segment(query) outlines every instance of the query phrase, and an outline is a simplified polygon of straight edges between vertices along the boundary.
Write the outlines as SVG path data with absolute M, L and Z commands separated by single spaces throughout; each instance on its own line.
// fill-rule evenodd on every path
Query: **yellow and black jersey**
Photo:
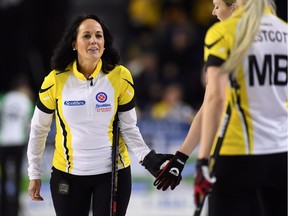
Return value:
M 111 158 L 112 134 L 114 118 L 118 110 L 120 123 L 120 153 L 118 159 L 119 168 L 123 168 L 130 165 L 130 161 L 128 153 L 127 146 L 137 155 L 140 161 L 150 151 L 144 142 L 136 125 L 136 118 L 134 100 L 134 90 L 132 77 L 128 69 L 121 65 L 117 66 L 113 70 L 106 74 L 101 71 L 102 64 L 101 59 L 95 70 L 88 80 L 77 70 L 76 61 L 72 64 L 64 71 L 52 71 L 45 79 L 41 87 L 37 103 L 37 107 L 32 120 L 32 129 L 30 137 L 28 152 L 28 160 L 30 153 L 29 178 L 39 177 L 39 169 L 37 165 L 39 162 L 39 153 L 37 153 L 37 142 L 43 143 L 43 134 L 47 134 L 47 127 L 51 122 L 51 117 L 54 113 L 56 125 L 55 149 L 53 161 L 53 166 L 61 171 L 77 175 L 92 175 L 111 172 Z M 33 156 L 38 159 L 33 161 Z
M 269 9 L 267 8 L 261 20 L 260 28 L 251 47 L 242 64 L 238 66 L 227 88 L 226 99 L 227 111 L 223 117 L 222 125 L 219 130 L 218 136 L 215 140 L 211 154 L 213 154 L 217 142 L 222 142 L 220 153 L 222 155 L 235 155 L 266 154 L 283 152 L 287 152 L 287 142 L 288 138 L 287 127 L 288 123 L 287 118 L 287 45 L 288 40 L 287 23 L 286 23 L 270 13 Z M 240 8 L 235 15 L 229 19 L 213 25 L 208 31 L 205 38 L 204 58 L 207 66 L 221 66 L 228 58 L 234 44 L 238 26 L 242 24 L 239 18 L 242 12 Z

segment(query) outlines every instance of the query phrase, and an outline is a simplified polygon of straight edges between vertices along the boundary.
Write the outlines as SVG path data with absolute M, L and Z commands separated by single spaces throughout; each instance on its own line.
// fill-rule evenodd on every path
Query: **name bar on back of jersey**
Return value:
M 255 42 L 265 42 L 269 41 L 272 42 L 287 43 L 288 35 L 288 33 L 283 31 L 264 30 L 262 28 L 257 34 L 255 40 Z

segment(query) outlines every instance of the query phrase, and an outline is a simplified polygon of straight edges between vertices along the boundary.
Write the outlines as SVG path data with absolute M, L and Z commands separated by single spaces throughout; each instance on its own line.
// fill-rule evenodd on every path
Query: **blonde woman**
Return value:
M 237 0 L 239 8 L 232 17 L 211 27 L 206 34 L 205 43 L 205 58 L 208 83 L 206 89 L 201 122 L 201 141 L 196 168 L 197 172 L 195 183 L 195 203 L 199 204 L 199 198 L 206 195 L 213 188 L 209 200 L 209 216 L 228 216 L 259 215 L 272 216 L 276 215 L 283 216 L 287 215 L 287 113 L 287 45 L 288 39 L 287 24 L 276 16 L 274 2 L 266 0 Z M 190 131 L 185 141 L 177 153 L 188 156 L 193 149 L 189 143 L 194 143 Z M 172 165 L 175 158 L 168 163 L 162 172 L 178 169 Z M 208 172 L 208 162 L 216 163 L 213 168 L 215 176 L 211 177 Z M 164 185 L 172 183 L 165 180 L 156 178 L 156 183 Z M 216 162 L 211 156 L 218 155 Z
M 166 191 L 170 186 L 172 190 L 181 182 L 181 176 L 180 174 L 183 169 L 185 164 L 188 157 L 194 149 L 199 143 L 200 139 L 201 125 L 203 109 L 203 103 L 201 107 L 196 114 L 194 118 L 187 136 L 182 145 L 177 152 L 176 156 L 157 178 L 154 184 L 160 190 Z M 224 20 L 228 18 L 232 15 L 236 8 L 236 0 L 213 0 L 214 7 L 212 13 L 212 15 L 217 17 L 220 21 Z M 168 168 L 168 167 L 172 168 L 172 167 L 176 166 L 178 171 L 179 171 L 179 175 L 172 174 Z
M 213 3 L 214 7 L 212 11 L 212 15 L 217 17 L 220 21 L 222 21 L 230 17 L 233 12 L 236 8 L 236 0 L 213 0 Z

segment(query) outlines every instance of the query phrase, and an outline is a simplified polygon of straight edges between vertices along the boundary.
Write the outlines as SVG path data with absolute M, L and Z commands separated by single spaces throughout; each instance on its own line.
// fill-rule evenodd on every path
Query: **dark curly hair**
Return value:
M 62 37 L 54 50 L 51 60 L 50 65 L 52 70 L 64 71 L 68 65 L 72 63 L 77 57 L 77 52 L 73 51 L 72 44 L 76 41 L 78 29 L 82 22 L 88 19 L 93 19 L 98 22 L 101 26 L 103 30 L 104 37 L 105 43 L 105 49 L 103 54 L 101 58 L 102 60 L 102 72 L 107 73 L 115 68 L 115 66 L 119 63 L 120 57 L 119 51 L 113 47 L 113 37 L 107 26 L 102 22 L 100 18 L 95 15 L 91 14 L 84 14 L 77 17 L 74 22 L 73 22 L 66 28 L 64 33 Z

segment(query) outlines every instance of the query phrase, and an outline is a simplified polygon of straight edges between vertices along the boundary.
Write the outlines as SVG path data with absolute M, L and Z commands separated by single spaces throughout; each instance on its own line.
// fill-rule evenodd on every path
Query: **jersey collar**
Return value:
M 87 80 L 84 75 L 80 72 L 78 71 L 77 66 L 77 60 L 74 60 L 72 68 L 74 75 L 79 79 L 85 81 L 83 80 Z M 93 78 L 93 79 L 98 75 L 101 70 L 102 66 L 102 60 L 100 59 L 93 73 L 90 75 L 89 79 Z

